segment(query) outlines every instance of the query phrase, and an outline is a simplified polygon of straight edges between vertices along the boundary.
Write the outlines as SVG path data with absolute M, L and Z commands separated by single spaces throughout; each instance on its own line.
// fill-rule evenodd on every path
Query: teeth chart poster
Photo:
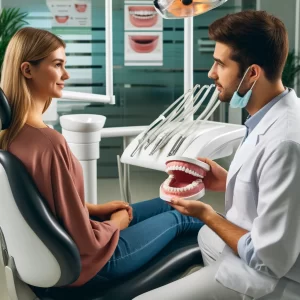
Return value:
M 124 37 L 124 60 L 125 66 L 159 66 L 163 65 L 163 18 L 158 14 L 153 5 L 153 1 L 132 1 L 124 1 L 124 30 L 125 28 Z
M 47 0 L 47 5 L 49 9 L 52 14 L 52 27 L 92 27 L 91 6 L 91 0 L 81 0 L 77 1 L 73 0 L 60 0 L 62 1 L 54 0 Z

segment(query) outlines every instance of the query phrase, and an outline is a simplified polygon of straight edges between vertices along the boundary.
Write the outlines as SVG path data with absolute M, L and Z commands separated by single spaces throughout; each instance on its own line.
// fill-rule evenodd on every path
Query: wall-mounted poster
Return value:
M 163 30 L 162 23 L 163 25 L 162 17 L 158 15 L 152 3 L 151 5 L 135 4 L 125 5 L 124 10 L 125 30 L 141 30 L 145 31 L 150 30 L 150 31 L 157 30 Z
M 52 14 L 52 27 L 92 27 L 91 5 L 91 0 L 60 0 L 62 1 L 54 0 L 47 0 L 47 5 L 49 9 Z
M 125 66 L 158 66 L 163 65 L 163 18 L 157 13 L 152 1 L 129 0 L 124 2 L 124 30 L 125 28 L 124 37 L 124 62 Z
M 163 55 L 163 50 L 162 33 L 160 32 L 125 32 L 125 42 L 124 40 L 125 48 L 124 50 L 125 54 L 125 66 L 158 66 L 162 65 Z

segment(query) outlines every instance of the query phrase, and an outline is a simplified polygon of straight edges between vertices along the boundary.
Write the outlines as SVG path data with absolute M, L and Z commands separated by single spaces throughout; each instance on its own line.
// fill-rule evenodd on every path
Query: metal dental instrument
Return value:
M 187 133 L 179 138 L 176 142 L 167 156 L 171 156 L 175 155 L 181 146 L 188 136 L 189 136 L 193 133 Z M 205 121 L 210 117 L 212 113 L 216 110 L 220 103 L 220 101 L 218 101 L 215 105 L 211 111 L 204 120 Z M 194 126 L 200 121 L 195 121 L 195 124 L 192 126 Z
M 204 121 L 206 122 L 214 112 L 217 108 L 221 102 L 220 100 L 216 102 L 218 98 L 219 93 L 215 91 L 207 107 L 206 108 L 195 121 L 195 122 L 188 127 L 185 131 L 177 140 L 172 148 L 168 154 L 168 156 L 172 156 L 176 154 L 179 149 L 188 136 L 192 134 L 194 131 L 194 129 L 198 124 L 200 120 L 201 122 L 204 115 L 205 117 L 203 120 Z M 205 116 L 205 115 L 209 110 L 209 113 Z M 212 105 L 214 107 L 211 109 Z
M 150 155 L 154 154 L 157 151 L 165 146 L 172 138 L 172 137 L 178 133 L 178 128 L 183 126 L 184 122 L 180 123 L 174 128 L 169 132 L 166 132 L 162 135 L 160 137 L 153 149 L 150 153 Z M 205 85 L 201 89 L 196 95 L 193 100 L 193 103 L 196 103 L 197 100 L 205 88 L 207 88 L 207 90 L 204 94 L 201 99 L 196 105 L 191 107 L 187 112 L 183 112 L 185 113 L 184 119 L 188 119 L 189 116 L 194 115 L 194 114 L 199 108 L 206 98 L 210 91 L 214 85 L 209 86 Z M 177 144 L 178 140 L 177 142 L 174 144 Z M 181 139 L 181 138 L 182 137 L 178 138 Z
M 151 143 L 155 141 L 161 132 L 163 132 L 168 125 L 173 121 L 177 121 L 180 117 L 182 115 L 181 111 L 184 112 L 184 105 L 187 99 L 188 99 L 193 95 L 196 90 L 196 89 L 200 87 L 199 85 L 196 85 L 191 92 L 191 90 L 190 90 L 182 96 L 179 98 L 184 98 L 181 103 L 177 106 L 175 110 L 173 110 L 170 114 L 164 121 L 159 128 L 155 129 L 151 134 L 147 141 L 146 146 L 143 148 L 146 149 L 151 145 Z
M 196 111 L 199 106 L 198 107 L 198 103 L 196 106 L 191 106 L 191 107 L 187 109 L 186 107 L 181 107 L 182 112 L 174 119 L 172 120 L 174 124 L 175 123 L 178 122 L 177 126 L 176 126 L 172 129 L 166 130 L 157 136 L 155 145 L 149 155 L 152 155 L 158 150 L 168 143 L 169 140 L 177 133 L 177 129 L 182 126 L 184 122 L 180 124 L 180 121 L 186 119 Z M 198 98 L 201 94 L 202 92 L 205 88 L 209 88 L 209 86 L 205 85 L 207 86 L 203 86 L 193 99 L 193 103 L 195 103 Z M 169 122 L 169 123 L 165 125 L 169 125 L 172 122 Z M 162 129 L 166 129 L 167 126 L 163 126 L 165 127 Z M 205 98 L 208 93 L 206 91 Z
M 148 138 L 145 146 L 144 149 L 147 149 L 152 142 L 156 139 L 159 133 L 162 129 L 166 127 L 166 125 L 172 121 L 176 115 L 178 110 L 184 105 L 184 99 L 178 105 L 172 112 L 170 112 L 169 116 L 161 123 L 159 127 L 153 130 Z M 182 98 L 185 98 L 186 96 L 190 97 L 191 90 L 189 90 L 188 93 L 184 94 L 186 95 L 181 97 Z
M 165 119 L 166 118 L 162 115 L 161 115 L 153 122 L 152 122 L 143 134 L 138 140 L 138 144 L 134 151 L 132 152 L 131 157 L 133 157 L 138 150 L 142 147 L 142 143 L 146 140 L 147 135 L 154 127 L 158 125 L 158 123 L 159 123 Z
M 149 133 L 151 137 L 151 131 L 155 129 L 156 126 L 158 126 L 158 128 L 164 124 L 164 122 L 170 115 L 166 118 L 164 115 L 170 111 L 174 106 L 178 104 L 178 102 L 182 101 L 184 104 L 184 97 L 192 91 L 190 90 L 184 94 L 182 95 L 171 105 L 155 120 L 151 123 L 138 141 L 138 145 L 137 146 L 131 154 L 131 157 L 133 157 L 136 153 L 143 145 L 149 137 Z M 194 89 L 198 88 L 199 86 L 200 85 L 196 85 Z M 180 102 L 179 107 L 181 104 Z M 159 125 L 157 124 L 162 123 Z

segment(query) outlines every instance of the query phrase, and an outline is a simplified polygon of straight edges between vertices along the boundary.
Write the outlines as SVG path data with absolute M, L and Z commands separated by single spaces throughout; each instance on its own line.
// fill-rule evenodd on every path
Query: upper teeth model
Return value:
M 160 195 L 161 199 L 168 201 L 173 197 L 181 197 L 187 199 L 198 199 L 204 196 L 205 192 L 204 185 L 202 181 L 206 174 L 206 172 L 210 170 L 210 166 L 207 164 L 198 160 L 184 157 L 169 157 L 166 163 L 166 172 L 170 175 L 162 184 L 160 188 Z

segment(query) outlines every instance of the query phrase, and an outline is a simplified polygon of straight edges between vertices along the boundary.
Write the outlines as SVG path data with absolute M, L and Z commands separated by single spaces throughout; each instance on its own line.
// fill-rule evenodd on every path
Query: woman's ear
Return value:
M 25 78 L 30 79 L 32 78 L 32 69 L 31 69 L 32 67 L 29 62 L 24 62 L 22 63 L 20 68 L 22 73 Z

